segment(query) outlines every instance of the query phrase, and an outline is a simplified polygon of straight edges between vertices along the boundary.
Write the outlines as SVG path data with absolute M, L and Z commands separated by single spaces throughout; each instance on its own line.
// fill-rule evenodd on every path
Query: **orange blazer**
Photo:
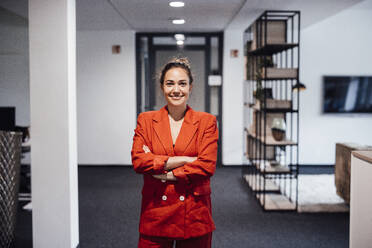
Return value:
M 194 111 L 188 105 L 181 130 L 173 147 L 167 108 L 166 106 L 158 111 L 143 112 L 138 116 L 131 153 L 134 170 L 143 175 L 144 182 L 142 190 L 142 201 L 139 231 L 145 235 L 183 239 L 200 236 L 213 231 L 216 228 L 212 219 L 210 193 L 211 195 L 210 178 L 215 172 L 217 153 L 218 130 L 215 116 L 207 113 Z M 187 156 L 198 157 L 195 161 L 172 170 L 178 181 L 163 181 L 153 178 L 152 175 L 166 173 L 164 169 L 165 162 L 172 156 Z M 142 145 L 148 146 L 151 152 L 145 153 Z

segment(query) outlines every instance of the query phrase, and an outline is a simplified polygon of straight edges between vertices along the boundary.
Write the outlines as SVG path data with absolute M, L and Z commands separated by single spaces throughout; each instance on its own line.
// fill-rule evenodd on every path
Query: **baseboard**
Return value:
M 299 165 L 299 174 L 334 174 L 334 165 L 332 164 L 303 164 Z
M 299 164 L 298 173 L 301 174 L 334 174 L 334 165 L 332 164 Z M 244 172 L 245 171 L 249 170 L 250 166 L 249 164 L 239 164 L 241 165 L 236 164 L 234 165 L 223 165 L 219 167 L 225 168 L 229 167 L 236 168 L 242 168 Z
M 312 167 L 316 168 L 319 167 L 323 168 L 327 167 L 332 168 L 334 167 L 334 164 L 299 164 L 299 167 L 311 168 Z M 239 167 L 248 166 L 251 164 L 223 164 L 220 166 L 225 167 Z
M 219 167 L 242 167 L 246 165 L 243 164 L 220 164 Z
M 299 174 L 333 174 L 334 172 L 334 165 L 332 164 L 300 164 L 299 167 Z M 78 164 L 79 169 L 80 168 L 129 168 L 133 166 L 129 164 Z M 219 164 L 221 165 L 217 165 L 217 168 L 248 168 L 249 166 L 250 165 L 242 164 L 229 164 L 227 165 L 223 164 Z
M 333 168 L 334 166 L 334 164 L 299 164 L 300 169 L 301 167 L 308 168 L 312 168 L 310 167 L 316 168 L 320 167 L 321 168 L 327 168 L 325 167 Z
M 132 167 L 132 165 L 130 164 L 78 164 L 79 167 Z

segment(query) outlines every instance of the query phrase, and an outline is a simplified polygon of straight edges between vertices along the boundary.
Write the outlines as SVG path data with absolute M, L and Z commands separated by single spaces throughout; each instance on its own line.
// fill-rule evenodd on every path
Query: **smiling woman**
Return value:
M 142 112 L 138 117 L 137 126 L 133 140 L 132 155 L 132 161 L 135 172 L 143 174 L 144 181 L 140 223 L 140 235 L 138 247 L 173 247 L 173 243 L 176 242 L 176 247 L 211 248 L 212 232 L 215 228 L 211 213 L 210 184 L 210 178 L 215 172 L 217 153 L 218 130 L 215 116 L 204 112 L 193 111 L 187 104 L 192 88 L 193 78 L 188 60 L 184 58 L 170 60 L 163 68 L 160 75 L 160 86 L 167 104 L 167 105 L 157 111 Z

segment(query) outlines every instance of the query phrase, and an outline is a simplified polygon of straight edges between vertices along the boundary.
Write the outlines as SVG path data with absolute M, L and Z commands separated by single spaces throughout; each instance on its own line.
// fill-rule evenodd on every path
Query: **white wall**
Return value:
M 372 203 L 370 197 L 366 197 L 372 190 L 372 183 L 371 179 L 372 169 L 372 161 L 367 160 L 372 158 L 372 152 L 369 151 L 362 154 L 354 152 L 351 158 L 351 166 L 350 189 L 350 219 L 349 238 L 350 248 L 369 247 L 372 242 L 372 213 L 371 215 Z
M 78 160 L 79 164 L 131 164 L 130 152 L 131 148 L 133 133 L 136 123 L 136 93 L 135 70 L 135 33 L 132 31 L 78 31 L 77 36 L 77 96 L 78 118 Z M 112 54 L 111 45 L 121 45 L 121 54 Z
M 372 75 L 372 45 L 372 34 L 369 30 L 372 26 L 372 0 L 366 0 L 305 29 L 301 33 L 301 48 L 300 80 L 308 86 L 306 91 L 301 92 L 300 111 L 300 164 L 335 164 L 335 142 L 353 142 L 372 145 L 372 115 L 325 115 L 321 113 L 322 93 L 322 75 Z M 243 152 L 244 137 L 243 126 L 243 81 L 244 77 L 242 52 L 243 46 L 242 30 L 226 30 L 224 36 L 224 74 L 223 97 L 223 163 L 227 165 L 240 164 L 244 163 Z M 239 58 L 230 58 L 230 49 L 239 49 Z
M 0 106 L 14 106 L 16 109 L 16 125 L 21 126 L 30 126 L 30 106 L 29 83 L 29 55 L 28 32 L 28 20 L 0 7 L 0 90 Z M 21 163 L 30 164 L 30 153 L 25 153 Z
M 243 113 L 243 81 L 244 77 L 243 30 L 225 30 L 224 35 L 223 69 L 223 124 L 222 163 L 225 165 L 241 165 L 243 162 Z M 239 50 L 237 59 L 230 57 L 230 49 L 237 49 Z
M 368 0 L 360 3 L 331 17 L 304 29 L 301 34 L 301 61 L 300 80 L 308 86 L 306 91 L 301 92 L 300 113 L 300 164 L 335 164 L 335 142 L 353 142 L 372 145 L 372 115 L 363 115 L 359 114 L 353 115 L 326 115 L 321 113 L 322 95 L 322 76 L 327 75 L 372 75 L 372 34 L 371 30 L 372 24 L 372 1 Z
M 133 31 L 77 31 L 77 78 L 78 122 L 78 142 L 79 164 L 131 164 L 130 157 L 131 142 L 136 119 L 136 103 L 135 97 L 136 93 L 135 74 L 135 35 Z M 0 106 L 16 106 L 16 125 L 30 126 L 29 58 L 28 35 L 28 21 L 0 7 Z M 114 56 L 111 52 L 111 47 L 115 44 L 122 45 L 122 53 Z M 28 154 L 23 163 L 31 163 Z
M 0 7 L 0 89 L 0 106 L 16 106 L 16 125 L 27 126 L 30 124 L 29 81 L 29 64 L 28 41 L 28 21 L 22 17 L 20 17 Z

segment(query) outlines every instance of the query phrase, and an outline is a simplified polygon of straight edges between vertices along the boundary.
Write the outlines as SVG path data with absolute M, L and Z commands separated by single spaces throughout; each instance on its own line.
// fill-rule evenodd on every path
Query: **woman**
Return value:
M 186 104 L 192 89 L 193 78 L 187 58 L 173 59 L 163 67 L 160 77 L 160 85 L 168 105 L 157 111 L 142 112 L 138 117 L 132 148 L 132 161 L 134 169 L 137 173 L 143 174 L 144 182 L 142 193 L 142 204 L 139 230 L 140 234 L 138 247 L 142 248 L 147 247 L 171 248 L 175 240 L 176 247 L 211 248 L 212 231 L 216 229 L 211 216 L 210 179 L 215 171 L 217 152 L 218 131 L 215 117 L 207 113 L 194 111 Z

